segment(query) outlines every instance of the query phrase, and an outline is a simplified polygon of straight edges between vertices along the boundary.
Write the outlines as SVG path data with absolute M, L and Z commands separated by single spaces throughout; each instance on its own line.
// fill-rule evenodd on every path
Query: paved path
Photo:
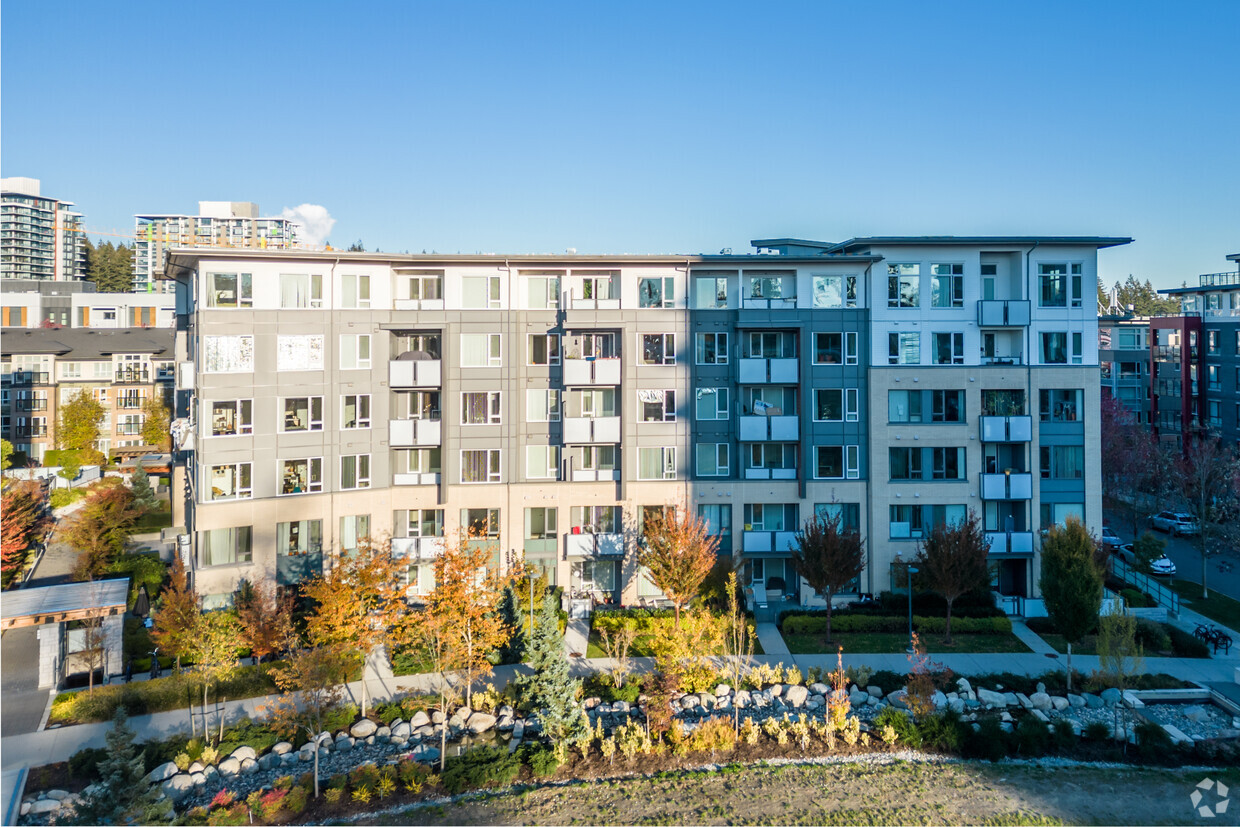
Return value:
M 775 622 L 761 622 L 755 623 L 755 632 L 764 653 L 769 656 L 790 656 L 791 654 Z
M 564 638 L 565 651 L 570 658 L 579 657 L 583 658 L 587 655 L 590 629 L 590 620 L 578 618 L 568 620 Z
M 1017 619 L 1012 619 L 1012 633 L 1035 653 L 1045 655 L 1056 655 L 1056 650 L 1029 628 L 1023 620 Z

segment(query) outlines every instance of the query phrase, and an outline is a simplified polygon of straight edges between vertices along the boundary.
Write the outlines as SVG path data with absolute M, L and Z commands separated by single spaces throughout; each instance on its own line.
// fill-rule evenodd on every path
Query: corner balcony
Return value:
M 400 419 L 389 421 L 389 445 L 393 447 L 439 446 L 442 439 L 441 435 L 442 425 L 438 419 Z
M 614 557 L 624 555 L 624 539 L 622 534 L 590 533 L 582 533 L 572 533 L 565 535 L 565 552 L 567 557 L 588 558 L 603 556 Z
M 443 553 L 446 541 L 444 537 L 425 537 L 391 538 L 392 554 L 414 560 L 431 560 Z
M 1024 532 L 985 532 L 986 539 L 990 542 L 990 554 L 1024 554 L 1033 552 L 1033 532 L 1026 531 Z
M 981 497 L 985 500 L 1030 500 L 1032 496 L 1033 479 L 1031 473 L 996 473 L 996 474 L 981 474 Z
M 749 415 L 739 417 L 739 440 L 743 442 L 763 442 L 767 441 L 790 442 L 799 441 L 799 416 L 761 416 Z
M 442 379 L 441 360 L 397 360 L 389 362 L 389 385 L 393 388 L 437 387 L 441 385 Z
M 621 437 L 620 416 L 611 416 L 609 417 L 567 417 L 563 419 L 563 440 L 565 444 L 620 443 Z
M 563 370 L 563 382 L 565 386 L 618 385 L 621 381 L 621 360 L 617 358 L 600 358 L 596 359 L 565 359 L 562 364 Z
M 977 305 L 977 324 L 981 327 L 1027 327 L 1030 323 L 1030 302 L 1026 300 L 978 300 Z
M 799 383 L 798 358 L 741 358 L 738 363 L 738 380 L 740 384 L 795 384 Z
M 1032 417 L 1028 415 L 1006 416 L 998 416 L 982 415 L 980 419 L 980 437 L 983 442 L 1029 442 L 1032 438 Z
M 393 485 L 398 486 L 435 485 L 440 485 L 441 474 L 438 472 L 407 472 L 393 474 Z
M 764 552 L 787 553 L 791 545 L 795 542 L 796 532 L 786 531 L 773 531 L 751 530 L 746 529 L 742 535 L 742 552 L 747 553 L 757 553 Z

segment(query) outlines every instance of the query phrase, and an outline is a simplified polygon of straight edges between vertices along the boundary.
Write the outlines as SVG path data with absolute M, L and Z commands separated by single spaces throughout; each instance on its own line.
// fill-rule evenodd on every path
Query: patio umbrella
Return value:
M 133 612 L 135 616 L 145 618 L 150 612 L 150 599 L 145 585 L 141 585 L 135 601 Z

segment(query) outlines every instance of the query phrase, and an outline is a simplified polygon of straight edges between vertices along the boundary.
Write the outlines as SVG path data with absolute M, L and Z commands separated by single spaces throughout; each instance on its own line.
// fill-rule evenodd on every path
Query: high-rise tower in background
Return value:
M 0 213 L 0 277 L 65 281 L 82 278 L 85 272 L 86 256 L 81 214 L 72 210 L 73 203 L 41 195 L 39 179 L 13 177 L 0 179 L 1 200 Z

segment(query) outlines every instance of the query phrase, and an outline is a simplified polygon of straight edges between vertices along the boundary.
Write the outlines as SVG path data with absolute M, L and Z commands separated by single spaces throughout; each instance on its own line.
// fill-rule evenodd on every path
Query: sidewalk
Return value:
M 1031 649 L 1034 653 L 1049 656 L 1057 654 L 1055 650 L 1033 631 L 1029 629 L 1023 619 L 1012 619 L 1012 632 L 1019 640 Z

